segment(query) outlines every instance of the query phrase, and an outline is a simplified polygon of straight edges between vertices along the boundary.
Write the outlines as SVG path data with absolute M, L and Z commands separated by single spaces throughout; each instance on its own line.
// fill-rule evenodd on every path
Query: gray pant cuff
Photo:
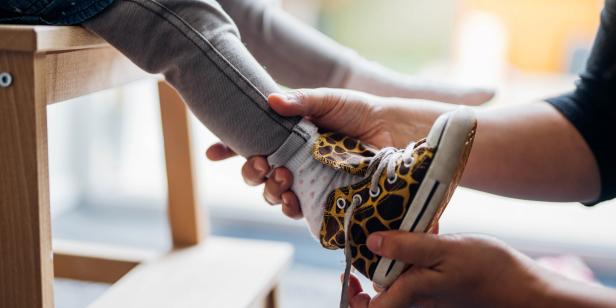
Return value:
M 310 153 L 310 149 L 311 147 L 318 129 L 314 124 L 304 119 L 302 119 L 298 124 L 293 127 L 293 131 L 283 143 L 275 152 L 268 156 L 268 162 L 272 168 L 284 166 L 293 171 L 297 169 L 305 161 L 306 156 L 300 154 L 304 152 Z

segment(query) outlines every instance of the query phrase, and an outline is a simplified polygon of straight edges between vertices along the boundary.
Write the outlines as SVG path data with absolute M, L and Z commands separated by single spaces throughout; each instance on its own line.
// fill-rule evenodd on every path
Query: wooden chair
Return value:
M 204 236 L 201 227 L 199 208 L 195 200 L 186 107 L 175 90 L 163 82 L 159 82 L 159 89 L 168 185 L 168 215 L 174 249 L 162 255 L 123 248 L 56 241 L 52 244 L 49 195 L 46 106 L 51 104 L 144 78 L 151 78 L 98 37 L 79 27 L 13 26 L 0 26 L 0 308 L 54 307 L 53 278 L 58 277 L 114 283 L 91 307 L 277 307 L 276 293 L 279 277 L 291 260 L 292 250 L 288 245 L 268 242 L 237 240 Z

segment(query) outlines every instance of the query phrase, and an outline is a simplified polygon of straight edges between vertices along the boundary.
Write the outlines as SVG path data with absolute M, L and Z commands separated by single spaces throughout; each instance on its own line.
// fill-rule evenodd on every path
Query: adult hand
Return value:
M 360 92 L 330 88 L 296 90 L 282 94 L 272 94 L 269 98 L 269 104 L 275 111 L 284 116 L 302 116 L 308 118 L 319 127 L 338 132 L 354 137 L 379 148 L 388 146 L 405 147 L 410 140 L 422 137 L 429 129 L 434 118 L 440 114 L 452 108 L 448 105 L 417 100 L 413 102 L 419 111 L 415 115 L 408 112 L 414 108 L 397 108 L 401 105 L 409 106 L 408 100 L 403 102 L 394 98 L 383 98 Z M 242 170 L 242 174 L 247 184 L 253 186 L 265 183 L 264 198 L 272 205 L 282 203 L 282 211 L 291 218 L 302 218 L 298 199 L 290 189 L 293 181 L 291 172 L 284 168 L 277 168 L 268 179 L 264 177 L 271 171 L 264 157 L 253 157 L 248 159 Z M 206 154 L 209 159 L 217 161 L 225 159 L 235 155 L 230 149 L 223 144 L 219 143 L 210 147 Z
M 270 107 L 283 116 L 302 116 L 308 118 L 319 127 L 343 133 L 356 138 L 380 148 L 390 146 L 404 147 L 410 138 L 403 133 L 412 133 L 416 126 L 408 126 L 409 121 L 398 121 L 394 118 L 401 114 L 395 112 L 395 103 L 387 99 L 355 91 L 335 89 L 306 89 L 293 91 L 283 94 L 272 94 L 269 98 Z M 242 168 L 242 174 L 246 183 L 253 186 L 265 183 L 264 198 L 271 204 L 282 204 L 282 211 L 288 216 L 294 218 L 302 218 L 298 198 L 290 190 L 293 180 L 292 174 L 285 168 L 277 168 L 267 180 L 265 176 L 271 171 L 264 157 L 251 157 Z M 208 149 L 206 155 L 211 160 L 222 160 L 235 155 L 232 150 L 220 143 L 216 143 Z
M 570 307 L 604 307 L 614 305 L 615 293 L 608 289 L 570 280 L 543 268 L 526 256 L 516 251 L 497 240 L 486 237 L 458 235 L 438 235 L 391 231 L 371 234 L 367 242 L 368 248 L 375 253 L 384 257 L 400 260 L 413 266 L 399 277 L 388 289 L 381 292 L 372 298 L 363 291 L 356 277 L 351 278 L 349 292 L 350 302 L 352 308 L 403 307 L 421 306 L 452 307 L 540 307 L 547 306 Z
M 423 234 L 404 232 L 381 232 L 370 235 L 367 244 L 369 249 L 378 255 L 402 261 L 413 266 L 399 277 L 390 287 L 371 299 L 367 294 L 363 293 L 360 286 L 356 281 L 352 281 L 349 289 L 352 307 L 356 308 L 367 307 L 408 307 L 420 304 L 439 306 L 481 307 L 486 306 L 526 306 L 527 301 L 532 300 L 533 290 L 542 290 L 542 280 L 535 273 L 539 270 L 532 260 L 514 251 L 496 240 L 472 236 Z

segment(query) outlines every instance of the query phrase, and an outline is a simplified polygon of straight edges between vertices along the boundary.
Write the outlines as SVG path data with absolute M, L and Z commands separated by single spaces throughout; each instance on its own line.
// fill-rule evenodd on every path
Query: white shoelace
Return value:
M 399 158 L 402 158 L 402 163 L 407 167 L 411 165 L 413 161 L 412 154 L 416 144 L 411 142 L 403 151 L 392 147 L 383 148 L 375 155 L 369 165 L 367 174 L 372 174 L 370 189 L 371 196 L 377 196 L 380 192 L 379 183 L 379 179 L 384 170 L 386 173 L 388 182 L 392 183 L 397 180 L 397 176 L 395 172 L 396 164 Z M 350 245 L 350 233 L 349 231 L 350 221 L 356 207 L 362 203 L 361 195 L 355 195 L 348 209 L 345 210 L 344 219 L 345 247 L 344 245 L 345 263 L 345 269 L 343 279 L 343 284 L 340 304 L 340 308 L 349 308 L 349 296 L 348 292 L 352 260 Z
M 344 248 L 345 260 L 345 268 L 343 280 L 343 284 L 340 304 L 340 308 L 349 308 L 349 296 L 348 291 L 352 259 L 349 242 L 349 227 L 351 218 L 356 206 L 360 204 L 361 202 L 360 198 L 355 198 L 354 196 L 352 203 L 346 211 L 344 217 L 345 246 Z
M 373 158 L 369 165 L 367 174 L 372 174 L 370 189 L 370 192 L 375 195 L 379 195 L 379 179 L 383 171 L 386 171 L 387 176 L 387 180 L 390 184 L 397 180 L 397 176 L 395 172 L 396 164 L 399 158 L 402 158 L 402 163 L 407 167 L 411 165 L 413 160 L 412 154 L 416 144 L 412 141 L 403 151 L 392 147 L 382 148 Z

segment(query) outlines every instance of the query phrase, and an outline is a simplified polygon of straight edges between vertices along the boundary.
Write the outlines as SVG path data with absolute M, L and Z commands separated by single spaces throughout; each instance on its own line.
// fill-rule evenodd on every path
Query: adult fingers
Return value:
M 338 103 L 345 100 L 347 95 L 344 90 L 318 88 L 320 89 L 300 89 L 291 91 L 286 93 L 276 93 L 272 94 L 268 97 L 268 101 L 271 107 L 279 114 L 285 116 L 302 116 L 319 117 L 329 112 L 335 108 Z
M 378 293 L 382 292 L 386 289 L 385 288 L 381 286 L 374 282 L 373 283 L 373 289 Z
M 361 293 L 357 294 L 349 299 L 349 303 L 351 308 L 368 308 L 370 304 L 371 298 L 367 293 Z
M 292 183 L 293 177 L 291 173 L 288 169 L 284 168 L 275 168 L 272 174 L 266 182 L 264 193 L 264 197 L 268 203 L 273 204 L 278 204 L 282 203 L 282 194 L 290 189 Z
M 282 212 L 290 218 L 296 219 L 300 219 L 304 216 L 301 210 L 300 203 L 297 197 L 294 192 L 290 191 L 286 191 L 281 194 L 282 204 Z
M 460 99 L 460 103 L 465 105 L 476 106 L 481 105 L 493 99 L 495 95 L 494 89 L 488 88 L 475 88 L 473 89 L 469 89 Z
M 351 308 L 368 308 L 371 298 L 367 293 L 364 293 L 360 283 L 357 277 L 351 274 L 350 276 L 349 283 L 348 293 L 349 299 L 349 304 Z M 344 274 L 341 274 L 340 280 L 343 281 Z
M 359 280 L 355 275 L 351 274 L 349 276 L 349 284 L 348 293 L 349 297 L 352 297 L 364 291 Z M 344 273 L 341 273 L 339 278 L 340 278 L 341 283 L 344 283 Z
M 248 159 L 246 163 L 242 167 L 241 173 L 244 180 L 248 185 L 252 186 L 256 186 L 262 184 L 266 180 L 265 178 L 268 173 L 270 169 L 269 165 L 264 157 L 253 157 Z
M 431 234 L 407 232 L 395 231 L 379 232 L 370 235 L 367 241 L 368 248 L 375 253 L 384 257 L 398 260 L 408 264 L 412 264 L 427 268 L 432 267 L 439 263 L 447 245 L 446 241 L 441 240 L 438 236 Z
M 424 268 L 411 268 L 400 276 L 388 289 L 378 294 L 372 301 L 372 307 L 385 307 L 390 308 L 401 307 L 410 307 L 423 301 L 429 294 L 434 285 L 434 276 L 435 274 Z
M 212 145 L 207 149 L 206 153 L 206 157 L 211 160 L 214 161 L 219 161 L 224 160 L 237 155 L 234 151 L 224 144 L 219 142 Z
M 473 88 L 429 82 L 422 82 L 417 88 L 415 95 L 410 95 L 409 98 L 415 98 L 436 101 L 447 103 L 474 106 L 480 105 L 489 101 L 496 95 L 494 89 L 488 88 Z

